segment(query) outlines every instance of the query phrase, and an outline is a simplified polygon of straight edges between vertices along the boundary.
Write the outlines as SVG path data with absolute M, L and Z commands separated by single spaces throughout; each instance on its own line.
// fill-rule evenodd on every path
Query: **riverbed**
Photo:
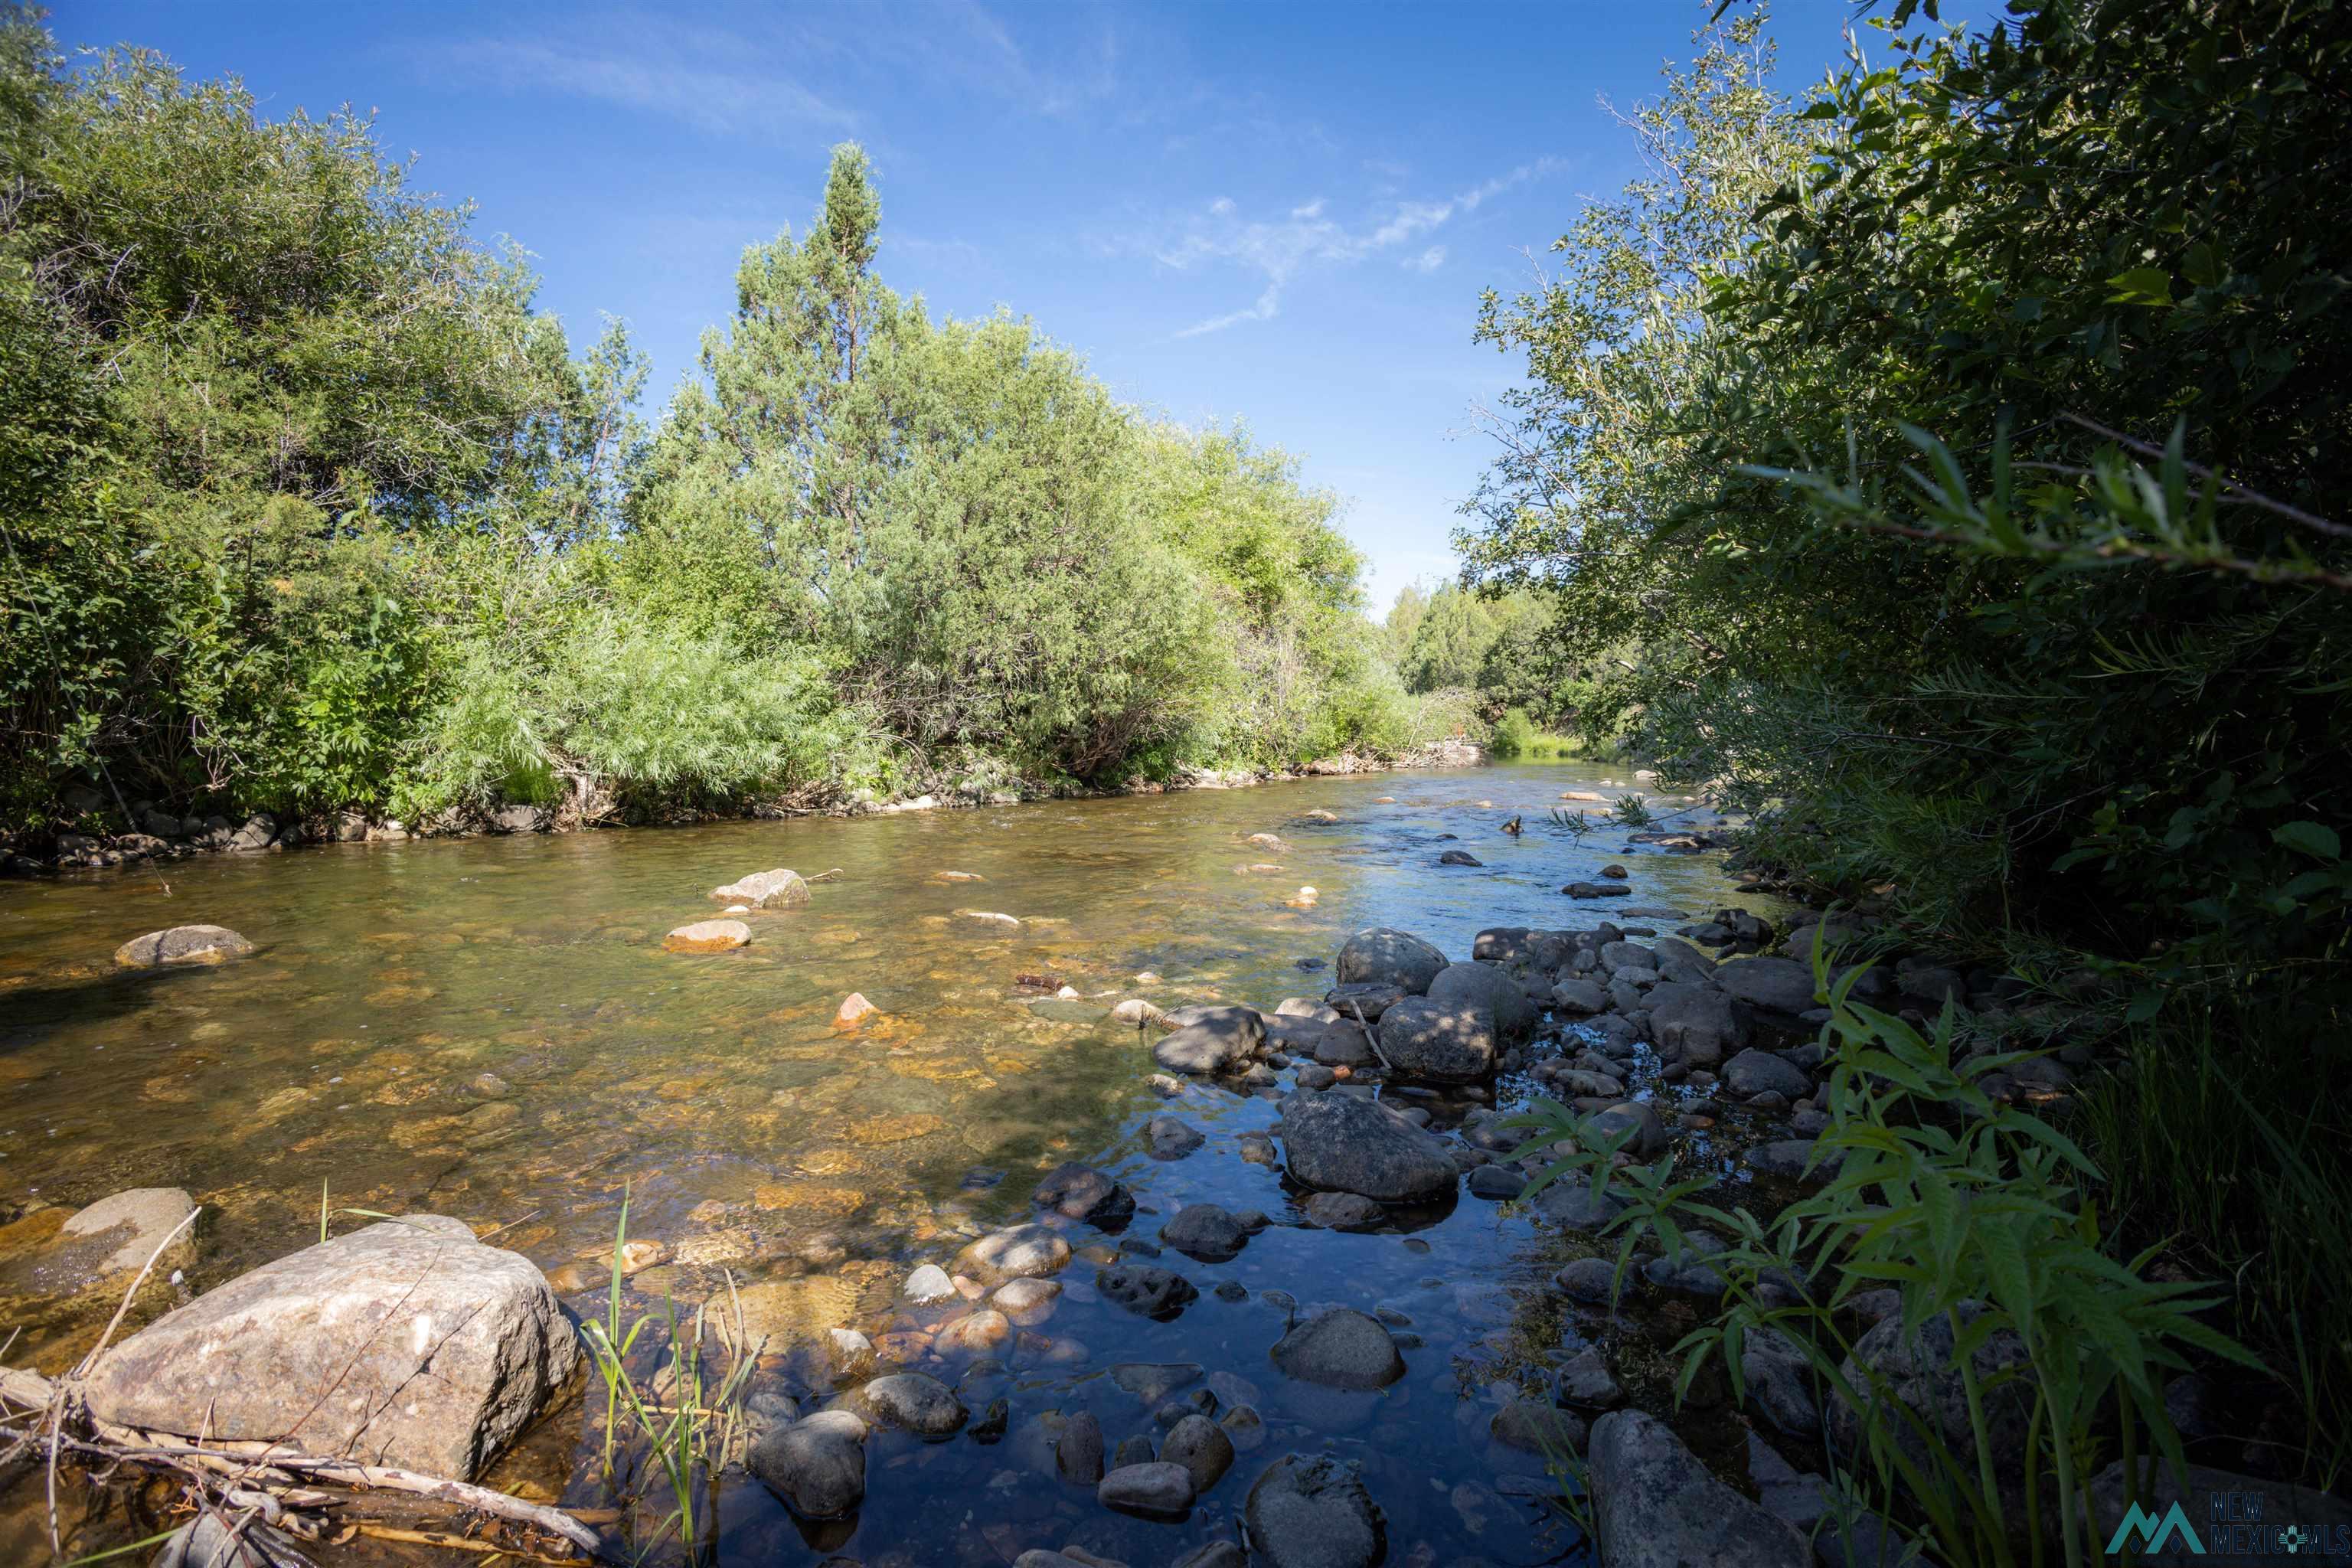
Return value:
M 748 1478 L 724 1489 L 720 1561 L 985 1565 L 1066 1542 L 1141 1568 L 1232 1535 L 1251 1478 L 1286 1450 L 1360 1460 L 1397 1563 L 1576 1562 L 1582 1548 L 1538 1457 L 1498 1453 L 1486 1425 L 1507 1393 L 1581 1343 L 1544 1284 L 1568 1245 L 1515 1210 L 1470 1197 L 1366 1235 L 1305 1228 L 1277 1168 L 1241 1159 L 1241 1140 L 1277 1121 L 1272 1095 L 1195 1080 L 1173 1101 L 1153 1091 L 1149 1038 L 1108 1017 L 1111 1004 L 1320 999 L 1347 934 L 1376 924 L 1416 932 L 1460 961 L 1486 926 L 1677 925 L 1738 903 L 1719 858 L 1629 844 L 1622 828 L 1573 836 L 1549 820 L 1565 792 L 1628 793 L 1613 773 L 1530 763 L 1065 803 L 562 836 L 330 846 L 0 885 L 0 1213 L 81 1205 L 128 1186 L 183 1186 L 211 1209 L 195 1289 L 315 1241 L 322 1206 L 461 1216 L 544 1268 L 571 1304 L 593 1312 L 625 1189 L 631 1236 L 658 1244 L 664 1260 L 630 1277 L 640 1303 L 739 1291 L 776 1342 L 835 1324 L 886 1331 L 905 1275 L 992 1226 L 1026 1217 L 1038 1175 L 1066 1160 L 1099 1165 L 1136 1193 L 1138 1239 L 1187 1201 L 1264 1210 L 1275 1222 L 1227 1264 L 1177 1264 L 1202 1295 L 1172 1321 L 1150 1321 L 1097 1300 L 1082 1259 L 1049 1320 L 968 1374 L 972 1408 L 1004 1397 L 1012 1420 L 1001 1443 L 877 1436 L 857 1519 L 806 1528 Z M 1156 1432 L 1152 1408 L 1109 1374 L 1127 1362 L 1197 1363 L 1221 1407 L 1255 1406 L 1263 1438 L 1180 1523 L 1129 1519 L 1053 1480 L 1048 1440 L 1062 1413 L 1092 1409 L 1108 1442 Z M 1378 1311 L 1406 1337 L 1407 1377 L 1378 1394 L 1288 1384 L 1266 1357 L 1295 1312 L 1326 1301 Z M 826 873 L 808 908 L 748 913 L 751 943 L 721 955 L 663 952 L 665 931 L 719 913 L 709 889 L 772 866 Z M 259 951 L 224 966 L 139 973 L 115 968 L 113 948 L 142 931 L 201 921 L 236 929 Z M 495 1478 L 516 1490 L 586 1501 L 578 1405 L 550 1421 Z M 58 1371 L 100 1327 L 18 1288 L 1 1298 L 18 1363 Z M 1207 1135 L 1184 1159 L 1153 1160 L 1143 1124 L 1173 1112 Z M 1438 1123 L 1527 1086 L 1510 1078 L 1423 1102 Z M 1631 897 L 1582 902 L 1559 889 L 1623 865 Z M 851 992 L 880 1010 L 853 1029 L 835 1021 Z M 1071 1242 L 1107 1259 L 1120 1238 L 1085 1233 Z

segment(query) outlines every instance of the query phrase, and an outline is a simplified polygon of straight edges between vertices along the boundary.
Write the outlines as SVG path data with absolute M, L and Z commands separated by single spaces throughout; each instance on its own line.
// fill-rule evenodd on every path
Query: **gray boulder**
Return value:
M 1747 1046 L 1752 1035 L 1748 1019 L 1729 995 L 1717 988 L 1668 982 L 1654 987 L 1649 997 L 1649 1028 L 1664 1064 L 1709 1068 Z
M 1182 1465 L 1158 1460 L 1124 1466 L 1108 1472 L 1097 1486 L 1097 1500 L 1110 1509 L 1158 1518 L 1181 1518 L 1194 1499 L 1191 1474 Z
M 1602 1416 L 1591 1426 L 1588 1467 L 1598 1558 L 1612 1568 L 1803 1568 L 1811 1557 L 1804 1541 L 1790 1528 L 1715 1477 L 1664 1424 L 1640 1411 L 1622 1410 Z
M 1409 993 L 1401 986 L 1388 982 L 1369 982 L 1335 985 L 1327 994 L 1326 1003 L 1345 1020 L 1352 1022 L 1360 1016 L 1366 1025 L 1376 1024 L 1387 1007 L 1405 999 Z
M 147 933 L 120 946 L 114 953 L 115 962 L 122 966 L 142 968 L 195 963 L 213 964 L 251 953 L 255 945 L 229 928 L 208 924 L 190 924 Z
M 1609 993 L 1598 983 L 1579 976 L 1571 976 L 1556 983 L 1551 994 L 1555 1008 L 1578 1016 L 1602 1012 L 1610 1004 Z
M 1452 963 L 1431 983 L 1427 994 L 1429 1002 L 1485 1009 L 1492 1016 L 1496 1035 L 1507 1044 L 1526 1041 L 1533 1033 L 1538 1016 L 1523 986 L 1505 971 L 1486 963 Z
M 859 1393 L 863 1402 L 882 1423 L 929 1438 L 949 1436 L 964 1426 L 970 1412 L 946 1384 L 921 1373 L 902 1373 L 877 1378 L 866 1384 Z
M 1355 932 L 1339 952 L 1335 975 L 1340 985 L 1375 982 L 1394 984 L 1411 995 L 1425 994 L 1435 975 L 1447 966 L 1448 961 L 1436 947 L 1418 937 L 1389 928 L 1370 928 Z
M 578 1366 L 578 1341 L 540 1270 L 521 1255 L 481 1244 L 463 1220 L 424 1215 L 374 1225 L 292 1254 L 220 1286 L 114 1347 L 95 1366 L 83 1389 L 91 1414 L 112 1424 L 184 1436 L 288 1443 L 312 1453 L 340 1453 L 462 1480 L 478 1475 Z
M 1821 1435 L 1820 1408 L 1812 1394 L 1812 1368 L 1803 1351 L 1782 1331 L 1769 1328 L 1755 1328 L 1742 1336 L 1741 1370 L 1748 1398 L 1778 1431 L 1792 1438 L 1811 1439 Z
M 1160 1460 L 1181 1466 L 1189 1473 L 1194 1496 L 1207 1493 L 1230 1468 L 1235 1455 L 1229 1435 L 1205 1414 L 1196 1413 L 1181 1417 L 1161 1441 Z
M 1352 1231 L 1376 1228 L 1385 1221 L 1386 1212 L 1379 1203 L 1357 1194 L 1343 1192 L 1319 1192 L 1311 1195 L 1300 1205 L 1303 1215 L 1314 1226 L 1336 1230 Z
M 1597 1111 L 1583 1125 L 1594 1148 L 1631 1129 L 1633 1135 L 1623 1150 L 1643 1159 L 1663 1152 L 1669 1139 L 1657 1111 L 1645 1102 L 1627 1100 Z
M 1311 1049 L 1302 1053 L 1311 1056 L 1318 1064 L 1327 1068 L 1368 1066 L 1377 1061 L 1378 1058 L 1366 1033 L 1351 1020 L 1326 1026 L 1315 1038 Z
M 1240 1253 L 1251 1233 L 1243 1221 L 1218 1205 L 1203 1203 L 1188 1205 L 1160 1227 L 1160 1239 L 1165 1245 L 1202 1262 L 1223 1262 Z
M 1425 1202 L 1449 1195 L 1454 1190 L 1457 1173 L 1444 1143 L 1379 1102 L 1338 1092 L 1295 1091 L 1282 1100 L 1279 1130 L 1289 1175 L 1306 1186 L 1354 1194 L 1386 1203 Z
M 1153 1055 L 1159 1065 L 1170 1070 L 1202 1075 L 1240 1070 L 1255 1057 L 1266 1035 L 1263 1020 L 1255 1009 L 1236 1005 L 1201 1005 L 1181 1008 L 1166 1016 L 1172 1029 L 1154 1045 Z
M 1780 1058 L 1751 1047 L 1732 1058 L 1722 1068 L 1722 1080 L 1732 1093 L 1744 1097 L 1775 1091 L 1792 1100 L 1811 1094 L 1811 1081 L 1804 1072 Z
M 1351 1309 L 1333 1308 L 1293 1327 L 1273 1349 L 1272 1360 L 1287 1375 L 1326 1386 L 1351 1390 L 1377 1390 L 1402 1377 L 1406 1368 L 1389 1330 L 1376 1319 Z
M 1253 1485 L 1244 1510 L 1253 1562 L 1268 1568 L 1373 1568 L 1387 1555 L 1383 1518 L 1354 1468 L 1328 1456 L 1308 1457 L 1291 1453 L 1274 1462 Z
M 1099 1482 L 1104 1472 L 1104 1441 L 1099 1423 L 1090 1411 L 1081 1410 L 1066 1418 L 1054 1446 L 1057 1475 L 1065 1481 L 1091 1486 Z
M 1785 958 L 1748 958 L 1724 963 L 1715 972 L 1716 983 L 1731 995 L 1752 1005 L 1793 1016 L 1815 1007 L 1813 973 L 1810 964 Z
M 1415 997 L 1389 1009 L 1378 1026 L 1381 1054 L 1393 1069 L 1416 1077 L 1442 1081 L 1470 1082 L 1492 1073 L 1498 1052 L 1495 1016 L 1486 1006 Z
M 750 1447 L 747 1468 L 805 1519 L 836 1518 L 853 1511 L 865 1498 L 865 1424 L 849 1411 L 827 1409 L 770 1430 Z

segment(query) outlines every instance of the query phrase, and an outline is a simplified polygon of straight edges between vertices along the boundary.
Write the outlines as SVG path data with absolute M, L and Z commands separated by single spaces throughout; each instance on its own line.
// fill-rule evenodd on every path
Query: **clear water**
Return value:
M 1322 993 L 1346 933 L 1375 923 L 1415 931 L 1459 959 L 1486 925 L 1676 924 L 1735 900 L 1717 859 L 1633 847 L 1607 828 L 1577 841 L 1547 820 L 1564 790 L 1621 792 L 1581 766 L 1530 764 L 992 809 L 568 836 L 321 847 L 0 885 L 0 1212 L 83 1204 L 126 1186 L 182 1185 L 212 1208 L 199 1288 L 317 1239 L 321 1183 L 337 1206 L 458 1215 L 538 1262 L 590 1312 L 625 1184 L 633 1235 L 663 1242 L 673 1258 L 631 1279 L 641 1299 L 705 1300 L 732 1277 L 777 1340 L 835 1323 L 888 1329 L 898 1281 L 987 1225 L 1025 1215 L 1037 1174 L 1066 1158 L 1112 1169 L 1146 1207 L 1127 1234 L 1146 1238 L 1183 1201 L 1262 1208 L 1277 1222 L 1227 1265 L 1167 1257 L 1202 1293 L 1174 1322 L 1152 1323 L 1093 1300 L 1084 1257 L 1055 1316 L 971 1384 L 972 1407 L 1008 1397 L 1012 1435 L 997 1446 L 877 1434 L 869 1448 L 869 1499 L 855 1526 L 801 1527 L 754 1481 L 724 1490 L 723 1561 L 993 1563 L 1066 1541 L 1143 1565 L 1233 1531 L 1250 1480 L 1282 1451 L 1327 1449 L 1358 1460 L 1386 1514 L 1391 1563 L 1573 1561 L 1580 1548 L 1531 1458 L 1489 1448 L 1485 1429 L 1498 1399 L 1582 1340 L 1539 1288 L 1564 1247 L 1525 1217 L 1469 1197 L 1406 1235 L 1302 1229 L 1278 1172 L 1238 1158 L 1238 1137 L 1276 1122 L 1272 1100 L 1199 1084 L 1171 1106 L 1150 1090 L 1148 1038 L 1094 1015 L 1117 1000 L 1275 1002 Z M 1093 1407 L 1109 1442 L 1153 1429 L 1150 1412 L 1106 1376 L 1116 1361 L 1197 1361 L 1261 1410 L 1268 1436 L 1178 1525 L 1122 1519 L 1050 1479 L 1049 1412 Z M 1408 1377 L 1379 1396 L 1287 1384 L 1265 1355 L 1288 1319 L 1265 1293 L 1391 1309 L 1412 1320 Z M 751 945 L 719 956 L 662 952 L 667 930 L 719 913 L 709 889 L 775 866 L 839 873 L 805 909 L 751 914 Z M 157 973 L 118 971 L 112 949 L 148 929 L 202 921 L 236 928 L 260 948 L 242 963 Z M 20 1289 L 0 1298 L 20 1365 L 69 1363 L 98 1331 L 89 1315 Z M 576 1408 L 500 1468 L 506 1485 L 585 1500 Z M 1151 1161 L 1141 1124 L 1171 1110 L 1209 1135 L 1189 1159 Z M 1614 861 L 1632 868 L 1631 899 L 1579 903 L 1558 890 Z M 1041 1002 L 1020 975 L 1052 975 L 1089 1004 Z M 842 1031 L 834 1012 L 855 991 L 884 1015 Z M 467 1086 L 488 1071 L 512 1093 L 485 1101 Z M 1469 849 L 1483 868 L 1439 867 L 1444 848 Z M 1019 917 L 1012 930 L 957 914 L 974 908 Z M 1228 1279 L 1251 1291 L 1240 1303 L 1210 1293 Z

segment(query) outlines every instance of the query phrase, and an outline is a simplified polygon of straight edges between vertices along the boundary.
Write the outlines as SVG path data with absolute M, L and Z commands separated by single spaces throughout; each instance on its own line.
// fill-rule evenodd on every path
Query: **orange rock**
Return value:
M 745 945 L 751 941 L 750 928 L 740 921 L 722 919 L 695 922 L 671 931 L 664 939 L 664 950 L 677 952 L 721 952 Z

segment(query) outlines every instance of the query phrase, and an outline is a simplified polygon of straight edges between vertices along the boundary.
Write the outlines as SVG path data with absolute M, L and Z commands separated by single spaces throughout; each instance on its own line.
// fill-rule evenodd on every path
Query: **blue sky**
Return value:
M 1347 530 L 1370 559 L 1375 613 L 1407 582 L 1452 573 L 1448 533 L 1487 456 L 1470 411 L 1510 384 L 1516 365 L 1470 341 L 1482 288 L 1514 289 L 1588 196 L 1610 195 L 1636 172 L 1628 136 L 1602 100 L 1624 107 L 1654 90 L 1662 61 L 1685 56 L 1708 7 L 1698 0 L 1558 0 L 1547 5 L 720 5 L 670 11 L 583 5 L 68 4 L 50 23 L 63 45 L 133 42 L 159 48 L 195 75 L 241 74 L 270 116 L 350 104 L 374 112 L 387 151 L 415 156 L 418 187 L 478 202 L 480 234 L 512 236 L 532 252 L 544 280 L 541 300 L 583 342 L 617 314 L 654 357 L 654 406 L 690 367 L 700 331 L 732 309 L 732 266 L 744 245 L 810 219 L 833 142 L 855 137 L 873 153 L 883 205 L 882 276 L 958 316 L 1007 305 L 1083 353 L 1122 397 L 1188 422 L 1235 418 L 1303 458 L 1305 477 L 1348 497 Z M 1774 15 L 1784 82 L 1802 84 L 1840 57 L 1853 6 L 1840 0 L 1783 0 Z

